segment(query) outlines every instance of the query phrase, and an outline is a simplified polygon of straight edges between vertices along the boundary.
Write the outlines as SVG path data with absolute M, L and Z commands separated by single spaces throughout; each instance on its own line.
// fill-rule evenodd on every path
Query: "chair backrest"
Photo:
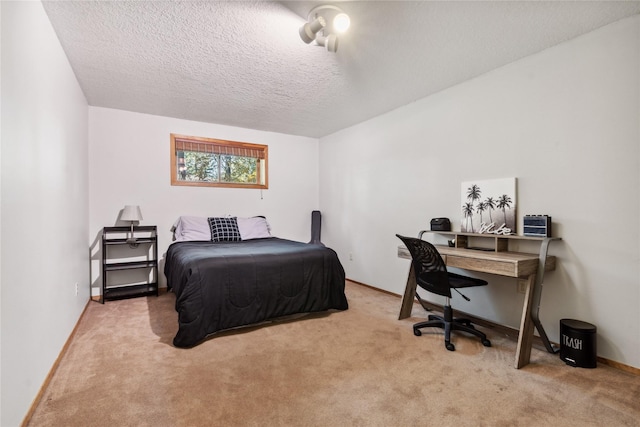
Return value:
M 425 290 L 444 296 L 451 297 L 451 290 L 446 265 L 436 248 L 430 243 L 421 239 L 411 237 L 407 237 L 396 234 L 399 239 L 402 240 L 412 256 L 412 261 L 416 278 L 416 283 Z

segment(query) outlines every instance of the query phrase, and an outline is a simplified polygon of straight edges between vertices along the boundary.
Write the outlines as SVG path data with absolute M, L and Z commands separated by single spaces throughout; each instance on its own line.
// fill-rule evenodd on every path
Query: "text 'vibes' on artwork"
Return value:
M 515 234 L 516 224 L 516 179 L 512 178 L 502 179 L 464 182 L 461 187 L 462 213 L 461 230 L 465 232 L 506 235 Z

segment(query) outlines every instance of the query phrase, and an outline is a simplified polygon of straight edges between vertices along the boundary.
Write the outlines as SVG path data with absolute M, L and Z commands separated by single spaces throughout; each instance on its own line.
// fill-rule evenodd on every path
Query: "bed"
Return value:
M 335 252 L 321 244 L 310 244 L 273 237 L 267 232 L 257 237 L 230 240 L 225 238 L 214 241 L 181 239 L 179 233 L 177 241 L 171 244 L 167 251 L 164 269 L 168 287 L 176 295 L 179 329 L 172 342 L 177 347 L 193 347 L 216 332 L 253 324 L 294 314 L 347 309 L 348 305 L 344 292 L 345 282 L 344 270 Z M 203 239 L 207 236 L 205 232 L 195 238 Z M 215 231 L 212 225 L 212 237 Z

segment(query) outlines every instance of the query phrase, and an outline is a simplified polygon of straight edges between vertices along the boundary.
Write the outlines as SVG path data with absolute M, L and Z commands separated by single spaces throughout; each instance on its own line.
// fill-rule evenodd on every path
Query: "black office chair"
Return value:
M 413 325 L 414 334 L 418 336 L 422 335 L 420 329 L 428 327 L 438 327 L 444 329 L 445 337 L 445 347 L 450 351 L 454 351 L 455 347 L 450 341 L 451 330 L 458 330 L 472 334 L 480 338 L 483 345 L 487 347 L 492 346 L 485 334 L 476 329 L 471 323 L 469 319 L 453 317 L 453 312 L 450 302 L 452 288 L 468 301 L 470 299 L 458 291 L 458 288 L 481 286 L 487 285 L 486 281 L 456 274 L 447 271 L 445 263 L 436 248 L 430 243 L 421 239 L 403 236 L 396 234 L 398 238 L 402 240 L 411 254 L 417 285 L 430 292 L 446 297 L 443 316 L 429 315 L 428 320 Z

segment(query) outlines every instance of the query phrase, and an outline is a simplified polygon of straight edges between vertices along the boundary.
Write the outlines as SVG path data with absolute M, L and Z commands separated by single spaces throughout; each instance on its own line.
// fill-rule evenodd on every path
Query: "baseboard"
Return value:
M 601 363 L 620 370 L 636 375 L 640 376 L 640 368 L 637 368 L 604 358 L 597 356 L 597 362 Z
M 161 295 L 168 292 L 168 288 L 166 287 L 159 287 L 158 290 L 158 295 Z M 96 302 L 100 302 L 100 295 L 92 295 L 91 298 L 92 301 Z M 131 298 L 135 298 L 137 297 L 133 297 Z
M 43 396 L 44 393 L 51 381 L 63 357 L 67 352 L 71 342 L 76 333 L 82 318 L 83 318 L 89 305 L 90 301 L 87 302 L 72 331 L 67 339 L 44 381 L 41 386 L 21 424 L 21 427 L 25 427 L 29 424 L 34 413 Z
M 519 330 L 514 328 L 503 325 L 460 311 L 456 310 L 456 313 L 463 317 L 469 318 L 474 323 L 506 336 L 510 339 L 517 342 Z M 598 356 L 596 357 L 598 362 L 629 373 L 640 376 L 640 369 Z M 376 291 L 401 298 L 401 295 L 363 283 L 350 279 L 345 280 L 355 284 L 369 288 Z M 540 336 L 534 335 L 533 342 L 533 346 L 537 349 L 546 351 L 546 348 Z M 442 313 L 443 306 L 438 304 L 432 303 L 427 301 L 423 301 L 427 307 Z M 552 345 L 559 346 L 559 343 L 552 342 Z M 413 303 L 419 305 L 417 300 Z

